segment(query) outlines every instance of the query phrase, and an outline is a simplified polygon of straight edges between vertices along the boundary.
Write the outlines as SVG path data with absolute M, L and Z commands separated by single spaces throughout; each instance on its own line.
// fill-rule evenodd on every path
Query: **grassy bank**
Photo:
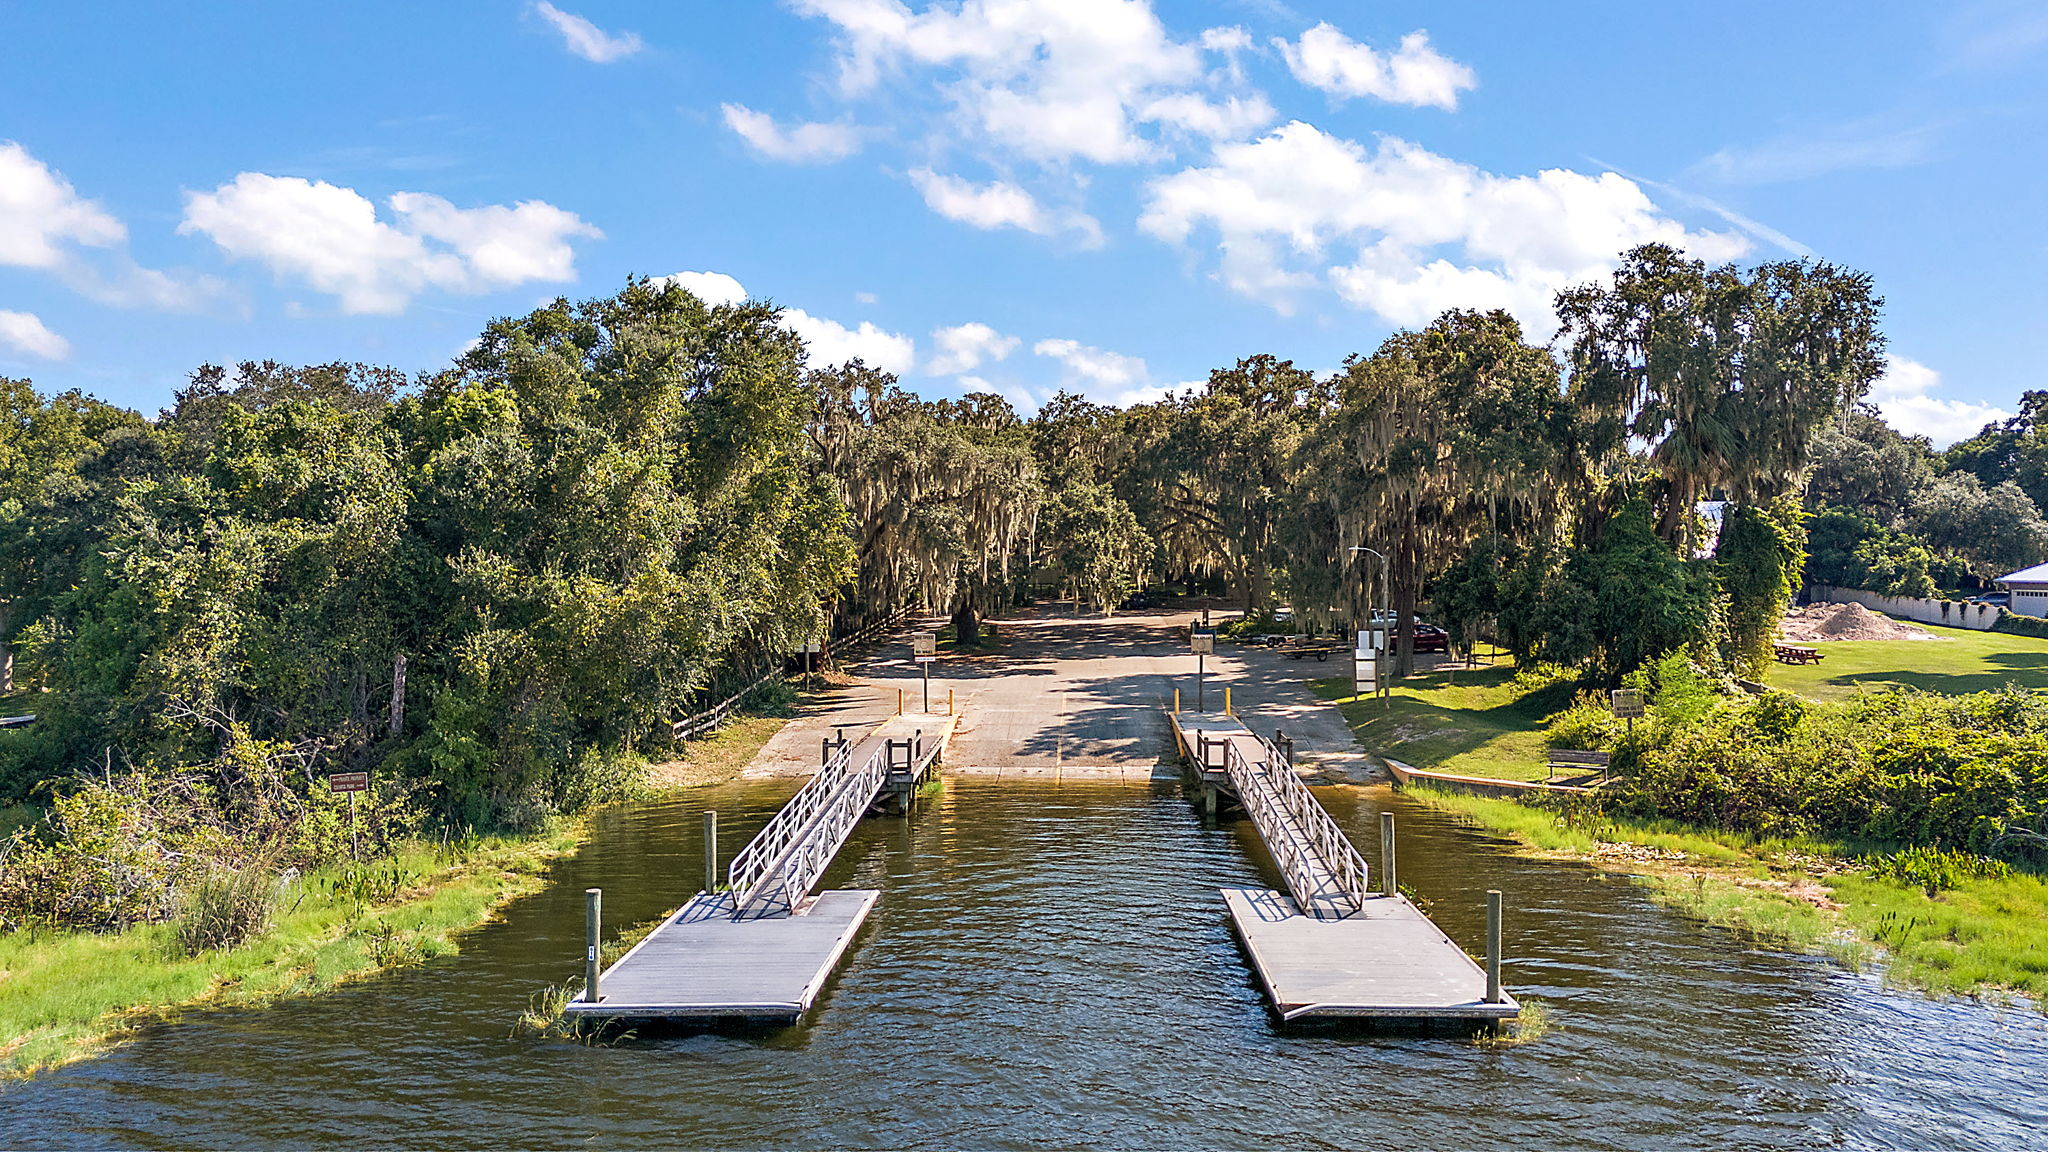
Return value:
M 789 717 L 740 714 L 709 736 L 688 741 L 678 749 L 680 755 L 671 760 L 649 765 L 646 781 L 650 788 L 661 790 L 725 783 L 737 779 L 766 743 L 789 721 Z
M 1315 691 L 1336 703 L 1364 746 L 1378 754 L 1435 771 L 1525 781 L 1543 779 L 1546 773 L 1542 719 L 1570 705 L 1575 688 L 1568 683 L 1518 676 L 1509 666 L 1419 674 L 1399 683 L 1388 700 L 1352 697 L 1352 683 L 1344 677 L 1314 681 Z
M 1814 645 L 1825 657 L 1814 665 L 1772 665 L 1768 683 L 1813 699 L 1830 700 L 1848 697 L 1860 690 L 1904 686 L 1948 694 L 2001 690 L 2009 682 L 2032 688 L 2048 688 L 2048 639 L 1925 625 L 1939 640 L 1835 641 Z
M 1639 877 L 1659 901 L 1759 944 L 1831 956 L 1857 968 L 1882 956 L 1887 983 L 1940 994 L 2021 995 L 2048 1011 L 2048 879 L 2029 873 L 1964 880 L 1938 893 L 1869 875 L 1848 846 L 1807 840 L 1764 840 L 1667 823 L 1562 814 L 1517 803 L 1413 786 L 1405 793 L 1510 838 L 1538 856 L 1573 860 Z
M 494 837 L 449 845 L 413 843 L 387 858 L 360 866 L 321 868 L 290 885 L 269 928 L 240 947 L 188 957 L 179 952 L 170 925 L 149 924 L 116 934 L 22 932 L 0 936 L 0 1075 L 18 1076 L 99 1053 L 142 1025 L 193 1007 L 264 1003 L 280 997 L 321 990 L 389 967 L 458 951 L 457 935 L 489 918 L 503 903 L 540 888 L 546 864 L 574 848 L 579 837 L 568 829 L 519 839 Z

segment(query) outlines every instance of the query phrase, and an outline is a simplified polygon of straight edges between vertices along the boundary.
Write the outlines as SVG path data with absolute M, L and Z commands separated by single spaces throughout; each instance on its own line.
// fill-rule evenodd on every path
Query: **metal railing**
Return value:
M 735 919 L 793 910 L 816 882 L 876 796 L 888 774 L 886 747 L 877 749 L 856 767 L 852 762 L 853 745 L 842 746 L 732 861 L 727 872 Z
M 714 732 L 728 720 L 744 699 L 761 686 L 784 675 L 782 660 L 773 659 L 767 671 L 717 704 L 700 712 L 670 722 L 672 739 L 679 740 L 706 735 Z M 854 647 L 884 634 L 911 613 L 908 609 L 900 609 L 888 616 L 881 618 L 846 636 L 832 640 L 830 646 L 833 651 Z
M 1247 761 L 1235 740 L 1226 741 L 1225 766 L 1233 784 L 1303 913 L 1322 918 L 1329 912 L 1337 919 L 1363 909 L 1368 893 L 1368 869 L 1365 860 L 1271 742 L 1261 739 L 1265 754 L 1264 764 Z

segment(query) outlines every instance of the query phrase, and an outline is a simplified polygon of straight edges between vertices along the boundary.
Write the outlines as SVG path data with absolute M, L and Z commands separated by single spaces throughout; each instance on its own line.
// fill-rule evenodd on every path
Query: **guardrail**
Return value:
M 1266 762 L 1254 765 L 1243 756 L 1236 740 L 1226 741 L 1225 766 L 1243 804 L 1287 882 L 1298 906 L 1306 913 L 1322 919 L 1332 895 L 1351 906 L 1335 910 L 1338 918 L 1363 909 L 1368 893 L 1368 868 L 1362 856 L 1299 778 L 1273 743 L 1262 738 Z
M 782 675 L 782 670 L 778 667 L 771 669 L 724 700 L 705 711 L 671 722 L 672 739 L 681 740 L 707 734 L 722 726 L 745 698 L 765 683 Z M 891 628 L 910 613 L 908 609 L 899 609 L 896 613 L 873 622 L 847 636 L 831 642 L 834 648 L 849 647 L 864 643 Z
M 881 788 L 888 771 L 886 747 L 877 749 L 858 767 L 851 765 L 852 745 L 841 747 L 733 860 L 728 869 L 729 890 L 733 893 L 733 919 L 781 911 L 790 913 L 814 885 Z

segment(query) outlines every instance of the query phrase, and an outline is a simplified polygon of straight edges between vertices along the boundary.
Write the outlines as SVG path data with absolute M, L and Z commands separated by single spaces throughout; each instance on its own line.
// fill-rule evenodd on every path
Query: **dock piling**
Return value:
M 715 810 L 706 810 L 703 816 L 705 849 L 704 850 L 704 864 L 705 872 L 704 891 L 708 894 L 715 894 L 717 890 L 718 836 L 718 818 Z
M 600 944 L 601 888 L 586 888 L 586 982 L 584 998 L 587 1002 L 595 1003 L 601 999 L 600 988 Z
M 1382 857 L 1381 867 L 1383 895 L 1391 897 L 1398 895 L 1398 888 L 1395 851 L 1396 838 L 1394 814 L 1383 811 L 1380 816 Z
M 1487 906 L 1487 950 L 1486 955 L 1487 1003 L 1501 1003 L 1503 999 L 1501 976 L 1502 944 L 1502 893 L 1498 890 L 1488 890 L 1486 894 Z

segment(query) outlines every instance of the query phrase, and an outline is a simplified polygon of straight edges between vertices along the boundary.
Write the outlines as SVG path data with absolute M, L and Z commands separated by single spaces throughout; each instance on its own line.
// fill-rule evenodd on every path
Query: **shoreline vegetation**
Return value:
M 263 1005 L 292 996 L 316 994 L 416 962 L 460 953 L 460 937 L 491 922 L 506 905 L 543 887 L 549 866 L 584 845 L 591 826 L 587 819 L 563 819 L 536 833 L 485 836 L 453 841 L 408 840 L 375 859 L 317 867 L 277 888 L 278 910 L 267 929 L 234 947 L 183 954 L 172 922 L 138 924 L 113 934 L 51 929 L 0 933 L 0 1079 L 19 1078 L 105 1053 L 147 1026 L 195 1009 Z M 741 712 L 715 733 L 679 747 L 677 759 L 647 765 L 642 785 L 623 800 L 644 799 L 683 789 L 732 782 L 789 717 L 780 699 L 771 699 L 757 711 Z M 606 943 L 608 956 L 653 927 L 653 921 Z M 25 807 L 7 812 L 26 825 L 33 811 Z
M 278 909 L 267 928 L 234 947 L 186 955 L 175 938 L 177 925 L 166 922 L 138 924 L 114 933 L 29 929 L 0 934 L 0 1079 L 21 1077 L 99 1054 L 125 1041 L 143 1027 L 197 1008 L 261 1005 L 291 996 L 321 992 L 396 967 L 459 952 L 461 934 L 491 921 L 508 902 L 540 889 L 549 865 L 578 848 L 588 831 L 586 821 L 566 821 L 538 833 L 443 841 L 407 840 L 375 860 L 321 866 L 277 885 Z
M 1827 683 L 1809 673 L 1799 679 L 1817 700 L 1775 691 L 1756 697 L 1718 693 L 1702 679 L 1664 664 L 1643 681 L 1653 706 L 1632 739 L 1563 672 L 1502 667 L 1426 673 L 1401 684 L 1388 704 L 1350 698 L 1339 680 L 1318 683 L 1369 749 L 1428 769 L 1512 781 L 1542 780 L 1547 747 L 1612 749 L 1618 784 L 1591 797 L 1484 798 L 1417 782 L 1402 792 L 1512 841 L 1539 858 L 1575 861 L 1637 878 L 1659 902 L 1757 944 L 1827 956 L 1857 971 L 1879 964 L 1887 984 L 1937 994 L 2023 999 L 2048 1012 L 2048 879 L 2034 866 L 2023 816 L 2032 795 L 2027 755 L 2037 739 L 2031 685 L 1972 695 L 1933 694 L 1899 683 L 1900 645 L 1872 642 L 1840 647 L 1837 668 L 1854 679 Z M 1937 667 L 1924 646 L 1904 670 L 1924 676 L 1982 676 L 1983 652 L 1964 644 L 1940 654 L 1970 668 Z M 1924 732 L 1932 723 L 1951 733 L 1941 741 L 1919 738 L 1911 751 L 1892 752 L 1901 732 Z

